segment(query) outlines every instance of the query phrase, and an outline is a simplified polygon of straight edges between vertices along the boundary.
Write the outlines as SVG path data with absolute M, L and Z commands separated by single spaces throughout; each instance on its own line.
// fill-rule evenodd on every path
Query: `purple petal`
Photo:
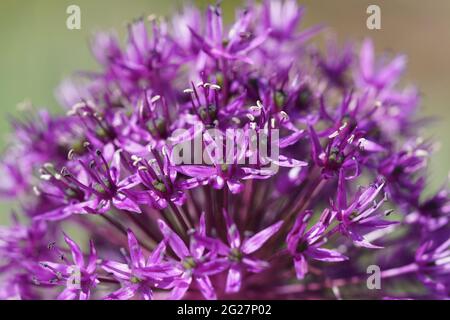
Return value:
M 238 266 L 233 266 L 229 269 L 226 284 L 226 292 L 229 293 L 235 293 L 239 291 L 241 287 L 242 279 L 242 272 Z
M 279 148 L 284 148 L 292 145 L 299 141 L 305 134 L 305 132 L 304 130 L 300 130 L 293 133 L 288 136 L 281 139 L 280 140 L 279 144 Z
M 148 258 L 147 265 L 151 265 L 160 263 L 162 260 L 164 256 L 166 249 L 166 244 L 163 240 L 162 242 L 160 242 L 158 246 L 153 250 L 152 255 Z
M 337 201 L 337 207 L 339 210 L 343 210 L 348 207 L 347 206 L 347 197 L 345 185 L 345 174 L 343 169 L 342 168 L 339 172 L 338 186 L 337 191 L 337 197 L 336 195 Z
M 186 257 L 190 256 L 190 253 L 186 245 L 182 239 L 174 232 L 170 229 L 164 221 L 160 220 L 158 220 L 158 224 L 161 231 L 167 241 L 174 252 L 180 259 L 184 259 Z
M 64 233 L 64 238 L 72 253 L 73 260 L 80 268 L 84 268 L 84 261 L 83 254 L 81 251 L 80 247 L 70 238 L 65 234 Z
M 208 300 L 216 300 L 217 296 L 210 279 L 208 276 L 202 276 L 200 277 L 196 277 L 195 279 L 198 285 L 203 296 Z
M 90 240 L 90 252 L 88 264 L 86 268 L 87 272 L 92 273 L 96 270 L 97 264 L 97 255 L 93 240 Z
M 244 258 L 242 261 L 246 266 L 249 272 L 258 273 L 269 267 L 269 263 L 266 261 L 254 259 Z
M 320 248 L 309 247 L 306 252 L 307 255 L 313 259 L 322 261 L 331 262 L 338 262 L 348 260 L 348 257 L 347 257 L 336 251 Z
M 223 208 L 223 213 L 227 227 L 227 238 L 229 243 L 232 248 L 239 248 L 241 243 L 240 234 L 239 236 L 239 231 L 236 224 L 233 221 L 226 210 L 224 209 Z
M 371 243 L 365 239 L 365 238 L 349 228 L 346 231 L 347 234 L 356 246 L 361 247 L 363 247 L 371 249 L 382 249 L 383 247 L 378 246 Z
M 202 263 L 196 268 L 196 274 L 204 275 L 208 275 L 208 276 L 220 273 L 221 272 L 226 270 L 230 265 L 230 260 L 227 258 L 218 258 L 208 262 Z
M 287 157 L 283 155 L 279 155 L 279 156 L 278 160 L 271 160 L 277 165 L 283 167 L 293 168 L 294 167 L 303 167 L 308 165 L 308 163 L 303 161 L 302 161 Z
M 57 300 L 72 300 L 77 299 L 78 294 L 78 290 L 72 289 L 65 289 L 58 295 Z
M 236 194 L 240 193 L 243 189 L 244 187 L 242 183 L 236 180 L 227 180 L 227 185 L 232 194 Z
M 196 179 L 208 178 L 216 174 L 216 170 L 215 168 L 210 166 L 192 165 L 181 165 L 176 167 L 176 170 L 181 173 L 191 177 L 198 178 Z
M 132 211 L 130 212 L 140 213 L 142 212 L 138 204 L 129 198 L 125 197 L 120 197 L 120 198 L 117 196 L 113 198 L 113 205 L 117 208 L 121 210 Z
M 277 232 L 281 227 L 284 221 L 280 221 L 276 223 L 259 232 L 250 238 L 244 241 L 241 248 L 242 252 L 249 254 L 254 252 L 261 248 L 264 243 Z
M 374 59 L 374 50 L 372 41 L 369 39 L 365 39 L 361 48 L 360 57 L 360 67 L 364 80 L 368 80 L 372 77 L 373 73 Z
M 131 229 L 127 230 L 128 239 L 128 243 L 130 254 L 132 264 L 136 267 L 144 267 L 145 265 L 145 260 L 140 246 L 134 234 Z
M 383 70 L 378 74 L 377 79 L 377 83 L 379 84 L 383 84 L 391 82 L 395 82 L 404 70 L 406 65 L 407 60 L 405 56 L 398 56 L 387 66 L 383 68 Z
M 308 271 L 308 265 L 306 260 L 303 254 L 299 254 L 294 257 L 294 265 L 296 273 L 296 275 L 299 280 L 303 280 L 305 276 Z
M 189 288 L 192 280 L 192 277 L 188 277 L 187 279 L 183 279 L 176 282 L 175 285 L 174 289 L 172 290 L 170 299 L 173 300 L 178 300 L 182 299 Z
M 131 285 L 130 286 L 126 286 L 119 289 L 103 298 L 105 300 L 128 300 L 135 296 L 137 290 L 137 286 Z
M 190 251 L 193 255 L 194 258 L 199 258 L 203 255 L 204 249 L 205 248 L 203 244 L 197 241 L 196 237 L 192 237 L 190 241 Z M 203 212 L 200 218 L 199 226 L 198 227 L 196 232 L 198 236 L 203 237 L 207 236 L 206 235 L 206 227 L 205 212 Z
M 225 256 L 229 254 L 229 247 L 225 245 L 222 241 L 205 236 L 204 237 L 199 235 L 194 235 L 195 239 L 201 244 L 207 248 L 211 251 L 215 253 L 218 253 Z
M 309 125 L 308 127 L 310 139 L 311 140 L 312 156 L 312 157 L 316 163 L 316 164 L 321 162 L 320 158 L 319 157 L 323 150 L 320 143 L 319 139 L 312 125 Z
M 307 222 L 305 220 L 313 213 L 310 211 L 305 211 L 297 216 L 296 220 L 293 227 L 292 228 L 288 234 L 286 239 L 287 245 L 288 250 L 293 254 L 296 252 L 298 244 L 300 240 L 303 236 L 305 230 L 307 226 Z

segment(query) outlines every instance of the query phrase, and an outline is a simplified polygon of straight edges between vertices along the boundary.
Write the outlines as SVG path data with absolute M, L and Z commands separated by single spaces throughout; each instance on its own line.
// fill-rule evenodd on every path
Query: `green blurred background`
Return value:
M 63 78 L 76 70 L 96 69 L 96 65 L 88 47 L 89 38 L 94 31 L 116 29 L 123 40 L 126 32 L 125 24 L 134 18 L 151 14 L 166 15 L 182 5 L 184 1 L 167 0 L 0 0 L 0 148 L 4 148 L 9 127 L 8 115 L 19 115 L 17 104 L 28 99 L 37 107 L 46 107 L 57 112 L 58 107 L 54 97 L 54 89 Z M 409 64 L 405 82 L 418 84 L 423 94 L 422 115 L 434 116 L 439 120 L 424 132 L 424 136 L 440 141 L 440 148 L 432 159 L 429 190 L 433 190 L 443 183 L 448 173 L 450 156 L 450 144 L 447 139 L 450 129 L 448 106 L 450 99 L 450 0 L 423 1 L 419 0 L 391 0 L 385 1 L 367 0 L 306 0 L 298 2 L 306 6 L 307 13 L 302 26 L 307 26 L 324 22 L 337 35 L 341 42 L 350 39 L 359 41 L 368 36 L 373 37 L 378 51 L 403 52 L 409 56 Z M 366 29 L 366 9 L 371 3 L 381 6 L 382 29 L 374 31 Z M 82 30 L 67 30 L 66 25 L 66 9 L 71 3 L 81 7 Z M 222 2 L 226 20 L 231 21 L 236 7 L 243 1 L 226 0 Z M 11 204 L 0 204 L 0 223 L 5 222 Z M 212 1 L 192 1 L 203 8 Z

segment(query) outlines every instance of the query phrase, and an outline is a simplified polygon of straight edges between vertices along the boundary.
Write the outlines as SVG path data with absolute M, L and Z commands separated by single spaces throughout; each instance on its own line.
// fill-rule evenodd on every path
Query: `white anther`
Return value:
M 347 127 L 348 123 L 346 122 L 345 121 L 341 127 L 339 127 L 339 131 L 341 131 Z
M 262 109 L 260 107 L 256 106 L 251 106 L 249 107 L 250 111 L 254 112 L 258 112 Z
M 43 167 L 48 170 L 54 169 L 54 165 L 51 163 L 44 163 Z
M 336 131 L 334 132 L 327 137 L 331 139 L 337 137 L 339 135 L 339 131 Z
M 68 160 L 73 160 L 75 152 L 74 149 L 70 149 L 67 156 Z
M 52 177 L 51 175 L 47 174 L 42 174 L 40 175 L 40 179 L 41 179 L 45 181 L 49 181 Z
M 135 166 L 143 159 L 135 155 L 133 155 L 132 154 L 131 159 L 133 162 L 133 166 Z
M 276 125 L 275 119 L 276 118 L 271 118 L 271 128 L 275 128 L 275 123 Z
M 349 144 L 352 144 L 355 137 L 355 136 L 353 133 L 347 141 Z
M 421 149 L 419 149 L 415 151 L 415 155 L 418 157 L 426 157 L 430 154 L 425 150 Z
M 251 114 L 246 114 L 247 118 L 251 121 L 254 121 L 255 119 L 255 117 Z
M 41 194 L 41 193 L 38 187 L 37 186 L 33 186 L 33 192 L 34 192 L 36 196 L 40 196 Z
M 152 97 L 150 101 L 152 102 L 150 103 L 154 103 L 161 99 L 161 96 L 159 95 L 155 95 L 157 96 Z
M 220 90 L 221 88 L 219 85 L 215 84 L 210 84 L 210 89 L 215 90 Z
M 263 106 L 260 100 L 259 99 L 256 103 L 259 108 L 262 109 L 263 107 Z
M 289 115 L 284 111 L 282 111 L 279 113 L 282 118 L 288 120 L 289 119 Z

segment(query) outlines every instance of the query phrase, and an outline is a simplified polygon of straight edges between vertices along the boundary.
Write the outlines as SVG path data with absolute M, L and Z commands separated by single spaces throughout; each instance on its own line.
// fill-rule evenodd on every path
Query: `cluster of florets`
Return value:
M 407 62 L 404 56 L 376 58 L 371 40 L 365 40 L 360 47 L 351 44 L 341 47 L 329 39 L 325 50 L 318 49 L 312 41 L 322 33 L 322 27 L 298 28 L 304 11 L 293 0 L 252 3 L 237 12 L 234 24 L 224 28 L 220 6 L 209 6 L 204 17 L 195 7 L 187 7 L 170 20 L 151 17 L 129 23 L 127 43 L 122 47 L 114 34 L 99 33 L 92 42 L 92 52 L 102 67 L 101 72 L 83 72 L 62 83 L 56 94 L 67 114 L 53 116 L 43 110 L 25 121 L 14 121 L 15 135 L 2 160 L 0 194 L 20 201 L 21 216 L 13 214 L 13 225 L 0 228 L 0 298 L 43 299 L 70 299 L 295 298 L 448 298 L 450 290 L 449 205 L 447 185 L 428 199 L 423 199 L 427 160 L 434 145 L 418 136 L 421 123 L 416 116 L 419 96 L 414 87 L 400 88 L 398 82 Z M 177 146 L 198 143 L 204 152 L 199 161 L 176 161 Z M 366 284 L 368 265 L 379 265 L 381 289 L 372 291 Z M 237 145 L 231 149 L 216 142 L 237 129 L 244 137 L 232 136 Z M 261 153 L 258 137 L 265 137 L 267 146 L 276 146 Z M 217 156 L 220 149 L 229 161 Z M 258 148 L 249 148 L 256 140 Z

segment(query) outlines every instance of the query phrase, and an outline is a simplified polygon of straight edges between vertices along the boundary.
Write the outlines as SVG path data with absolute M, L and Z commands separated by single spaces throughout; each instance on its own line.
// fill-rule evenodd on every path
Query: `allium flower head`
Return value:
M 116 34 L 98 33 L 91 42 L 92 53 L 102 68 L 100 72 L 81 72 L 61 84 L 56 95 L 65 112 L 55 115 L 40 111 L 27 120 L 13 121 L 14 136 L 0 163 L 0 195 L 21 203 L 11 225 L 0 227 L 0 298 L 37 299 L 283 299 L 387 297 L 392 298 L 449 298 L 449 202 L 447 185 L 425 198 L 428 160 L 433 151 L 433 143 L 419 136 L 419 95 L 413 86 L 402 88 L 401 76 L 406 68 L 407 56 L 377 58 L 372 40 L 341 45 L 327 36 L 325 50 L 318 50 L 315 41 L 324 35 L 321 25 L 300 29 L 305 10 L 294 1 L 265 1 L 237 10 L 234 23 L 224 24 L 220 5 L 210 5 L 204 13 L 189 5 L 170 19 L 142 18 L 129 23 L 127 40 L 122 47 Z M 382 290 L 371 291 L 364 288 L 368 260 L 381 267 Z M 412 291 L 399 294 L 395 284 L 409 280 Z

